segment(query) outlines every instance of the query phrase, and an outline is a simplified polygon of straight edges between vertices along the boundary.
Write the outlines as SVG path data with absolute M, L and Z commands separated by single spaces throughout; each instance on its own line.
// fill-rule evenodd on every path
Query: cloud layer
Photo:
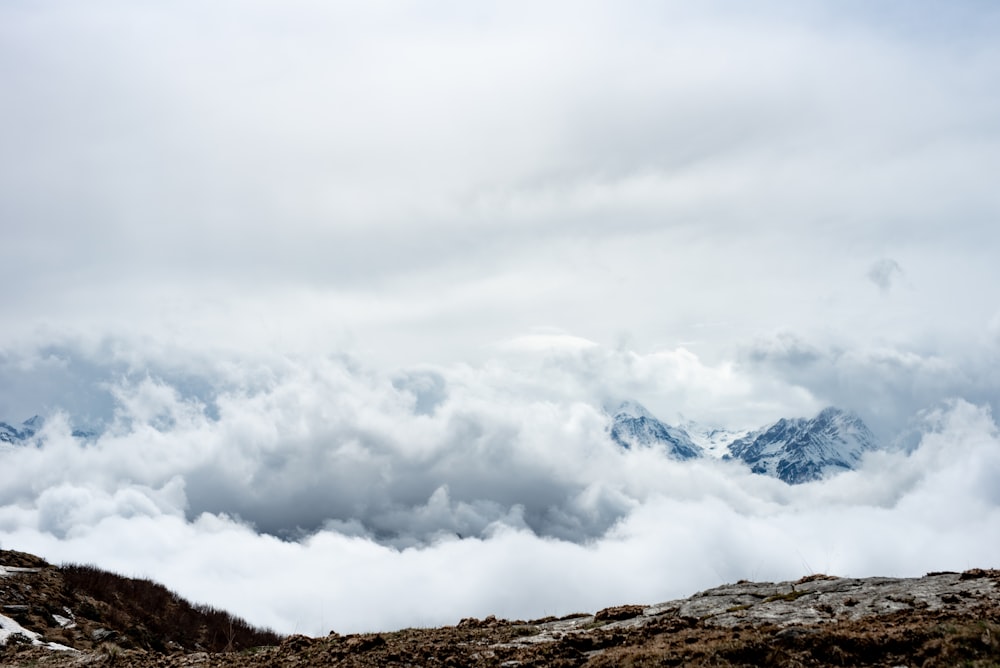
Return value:
M 997 415 L 1000 410 L 1000 295 L 996 264 L 1000 245 L 999 12 L 991 3 L 763 2 L 750 11 L 738 2 L 578 2 L 392 3 L 180 1 L 158 6 L 114 0 L 53 2 L 0 5 L 0 205 L 5 250 L 0 269 L 0 421 L 47 415 L 39 447 L 0 452 L 0 540 L 7 546 L 154 576 L 182 592 L 286 631 L 327 632 L 453 621 L 468 614 L 531 616 L 681 595 L 726 579 L 798 576 L 813 569 L 862 576 L 997 564 Z M 602 406 L 635 398 L 665 420 L 691 419 L 737 429 L 815 412 L 829 403 L 856 410 L 895 451 L 870 457 L 863 471 L 794 489 L 723 463 L 678 464 L 609 444 Z M 101 434 L 84 442 L 69 436 L 74 426 Z
M 456 622 L 461 616 L 495 614 L 528 618 L 631 601 L 654 602 L 739 578 L 789 578 L 816 571 L 850 575 L 913 575 L 928 570 L 993 565 L 1000 535 L 1000 437 L 990 411 L 959 400 L 923 416 L 920 443 L 911 452 L 895 449 L 869 455 L 862 470 L 796 488 L 749 472 L 734 461 L 674 462 L 656 451 L 619 449 L 607 437 L 607 417 L 585 388 L 552 393 L 559 379 L 472 368 L 414 371 L 401 382 L 336 359 L 283 369 L 263 384 L 219 392 L 208 405 L 153 377 L 114 386 L 115 416 L 102 436 L 74 440 L 65 417 L 51 418 L 34 445 L 0 453 L 0 542 L 54 559 L 93 561 L 129 574 L 151 575 L 190 597 L 226 606 L 256 622 L 290 632 L 321 633 Z M 577 352 L 561 364 L 587 366 Z
M 8 341 L 37 341 L 41 330 L 91 337 L 129 333 L 167 345 L 309 350 L 363 349 L 387 364 L 482 360 L 484 347 L 543 325 L 607 343 L 626 336 L 641 349 L 697 343 L 707 356 L 730 352 L 733 341 L 786 329 L 853 345 L 874 339 L 926 350 L 953 344 L 956 333 L 983 332 L 1000 305 L 975 289 L 992 283 L 1000 204 L 989 175 L 998 172 L 996 10 L 981 3 L 959 3 L 946 13 L 922 4 L 901 11 L 809 1 L 793 11 L 776 3 L 750 15 L 735 3 L 643 3 L 628 9 L 601 3 L 489 3 L 472 12 L 432 2 L 396 8 L 301 1 L 282 5 L 179 2 L 161 9 L 109 0 L 88 12 L 67 2 L 2 9 L 3 82 L 10 101 L 1 112 L 0 192 L 7 258 L 1 267 Z M 884 296 L 869 280 L 886 257 L 906 268 L 906 284 Z

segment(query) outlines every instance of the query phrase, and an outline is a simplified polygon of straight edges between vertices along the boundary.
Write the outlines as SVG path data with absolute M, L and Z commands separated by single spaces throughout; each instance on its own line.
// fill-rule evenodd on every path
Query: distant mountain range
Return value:
M 773 476 L 789 484 L 798 484 L 821 479 L 837 472 L 856 469 L 864 453 L 881 447 L 873 433 L 856 414 L 830 406 L 812 418 L 783 419 L 754 431 L 738 432 L 717 429 L 705 430 L 690 422 L 682 426 L 672 426 L 659 420 L 637 402 L 627 400 L 611 413 L 609 432 L 611 439 L 623 448 L 659 448 L 670 458 L 683 461 L 707 456 L 743 461 L 755 473 Z
M 856 468 L 865 452 L 882 448 L 875 436 L 856 414 L 833 407 L 826 408 L 813 418 L 784 418 L 754 431 L 732 431 L 720 429 L 706 429 L 688 421 L 682 426 L 672 426 L 658 419 L 640 404 L 634 401 L 625 401 L 610 413 L 609 435 L 614 442 L 626 449 L 657 448 L 670 458 L 682 461 L 708 457 L 742 461 L 755 473 L 773 476 L 789 484 L 797 484 L 821 479 L 838 472 Z M 44 425 L 44 419 L 36 415 L 16 426 L 0 421 L 0 448 L 27 444 Z M 73 437 L 87 439 L 96 437 L 96 433 L 77 429 L 72 432 Z
M 24 441 L 32 437 L 42 427 L 44 420 L 40 416 L 36 415 L 21 423 L 20 428 L 14 426 L 4 422 L 0 422 L 0 442 L 11 444 L 16 444 Z
M 36 415 L 21 423 L 19 427 L 4 422 L 0 422 L 0 445 L 4 444 L 13 445 L 20 445 L 31 439 L 44 426 L 45 420 L 40 415 Z M 90 431 L 76 429 L 72 431 L 72 436 L 76 438 L 93 438 L 96 434 Z

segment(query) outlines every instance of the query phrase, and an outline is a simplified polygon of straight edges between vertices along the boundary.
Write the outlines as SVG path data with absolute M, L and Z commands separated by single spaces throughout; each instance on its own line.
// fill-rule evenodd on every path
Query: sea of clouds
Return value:
M 708 420 L 707 405 L 743 404 L 742 420 L 764 422 L 795 406 L 796 389 L 763 382 L 732 367 L 709 367 L 685 350 L 648 355 L 604 348 L 569 336 L 517 340 L 503 359 L 478 366 L 425 367 L 382 374 L 349 357 L 324 357 L 254 366 L 217 362 L 212 382 L 128 372 L 102 383 L 113 408 L 95 435 L 73 438 L 74 416 L 55 410 L 32 443 L 0 452 L 0 544 L 58 561 L 90 562 L 131 575 L 151 576 L 192 599 L 223 607 L 279 631 L 318 634 L 454 623 L 467 616 L 541 617 L 629 602 L 657 602 L 737 579 L 780 579 L 820 572 L 849 576 L 916 575 L 932 570 L 995 566 L 1000 542 L 1000 436 L 990 408 L 955 398 L 917 416 L 909 443 L 869 455 L 860 470 L 798 487 L 751 473 L 739 463 L 710 460 L 676 463 L 655 450 L 622 450 L 609 439 L 607 405 L 633 391 L 653 405 L 694 396 L 677 404 Z M 816 400 L 799 396 L 799 415 L 811 414 Z M 660 379 L 665 393 L 653 394 L 643 375 Z M 754 396 L 771 389 L 774 406 Z

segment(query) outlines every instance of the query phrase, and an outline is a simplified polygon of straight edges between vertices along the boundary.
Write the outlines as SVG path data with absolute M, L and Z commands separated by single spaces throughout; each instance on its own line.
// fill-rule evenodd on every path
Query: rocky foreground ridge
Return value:
M 59 607 L 65 615 L 50 610 L 76 594 L 59 582 L 59 568 L 19 553 L 0 552 L 0 593 L 4 625 L 23 623 L 33 637 L 9 638 L 0 651 L 0 666 L 71 666 L 94 665 L 149 666 L 472 666 L 512 668 L 523 666 L 626 666 L 714 665 L 987 666 L 1000 665 L 1000 571 L 975 569 L 959 573 L 932 573 L 920 578 L 843 578 L 815 574 L 793 582 L 769 583 L 740 582 L 711 589 L 682 600 L 652 605 L 623 605 L 588 614 L 524 621 L 464 619 L 454 626 L 373 634 L 275 637 L 273 645 L 248 646 L 253 637 L 228 638 L 226 648 L 211 651 L 192 646 L 209 640 L 202 626 L 202 636 L 178 640 L 161 623 L 158 637 L 151 630 L 157 621 L 120 617 L 142 628 L 113 628 L 113 612 L 91 596 L 76 597 L 81 613 Z M 21 603 L 7 602 L 20 594 Z

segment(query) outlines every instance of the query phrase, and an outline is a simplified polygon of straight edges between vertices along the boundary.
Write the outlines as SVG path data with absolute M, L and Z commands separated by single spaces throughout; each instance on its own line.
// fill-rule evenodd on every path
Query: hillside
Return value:
M 204 651 L 221 652 L 280 642 L 281 637 L 272 632 L 254 628 L 243 620 L 211 607 L 193 605 L 162 586 L 147 579 L 128 578 L 86 565 L 54 566 L 33 555 L 5 550 L 0 552 L 0 643 L 7 649 L 1 665 L 7 665 L 18 648 L 39 648 L 46 652 L 65 653 L 67 649 L 93 650 L 105 647 L 159 653 Z
M 13 622 L 41 635 L 36 642 L 54 642 L 77 649 L 54 649 L 12 636 L 0 650 L 0 663 L 5 666 L 75 666 L 79 665 L 176 666 L 441 666 L 514 667 L 523 666 L 604 666 L 725 665 L 990 666 L 1000 664 L 1000 572 L 976 569 L 960 573 L 936 573 L 913 579 L 874 578 L 853 579 L 814 574 L 794 582 L 770 583 L 741 582 L 705 591 L 683 600 L 651 605 L 624 605 L 589 614 L 525 621 L 463 619 L 454 626 L 345 636 L 279 638 L 218 611 L 191 606 L 152 582 L 123 578 L 88 567 L 56 567 L 28 554 L 0 552 L 0 593 L 4 625 Z

